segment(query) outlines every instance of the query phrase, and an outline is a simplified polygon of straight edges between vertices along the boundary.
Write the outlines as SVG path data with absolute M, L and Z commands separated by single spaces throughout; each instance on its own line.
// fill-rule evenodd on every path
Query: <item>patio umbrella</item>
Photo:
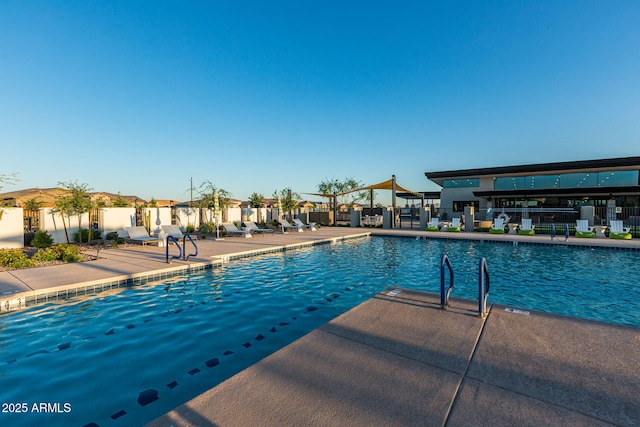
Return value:
M 280 195 L 279 194 L 277 198 L 278 210 L 278 220 L 282 218 L 282 203 Z

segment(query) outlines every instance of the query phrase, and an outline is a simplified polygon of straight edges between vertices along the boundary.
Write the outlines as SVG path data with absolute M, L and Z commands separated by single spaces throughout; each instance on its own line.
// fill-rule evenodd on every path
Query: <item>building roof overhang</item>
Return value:
M 492 176 L 538 174 L 543 174 L 555 172 L 591 171 L 606 170 L 618 170 L 629 168 L 640 169 L 640 156 L 638 157 L 631 157 L 589 160 L 566 162 L 554 162 L 550 163 L 495 167 L 433 172 L 425 172 L 425 176 L 430 180 L 440 185 L 445 179 L 460 178 L 464 177 L 469 178 L 474 178 L 486 176 Z

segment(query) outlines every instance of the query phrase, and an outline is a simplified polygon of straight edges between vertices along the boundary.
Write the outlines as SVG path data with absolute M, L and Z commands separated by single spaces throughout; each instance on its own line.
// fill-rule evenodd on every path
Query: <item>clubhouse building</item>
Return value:
M 440 198 L 440 217 L 445 220 L 464 214 L 465 208 L 473 205 L 476 219 L 490 219 L 503 212 L 515 219 L 531 218 L 534 223 L 573 222 L 577 219 L 588 217 L 595 225 L 604 225 L 611 219 L 623 220 L 627 225 L 640 225 L 640 157 L 619 158 L 511 166 L 447 171 L 425 172 L 426 178 L 442 187 Z

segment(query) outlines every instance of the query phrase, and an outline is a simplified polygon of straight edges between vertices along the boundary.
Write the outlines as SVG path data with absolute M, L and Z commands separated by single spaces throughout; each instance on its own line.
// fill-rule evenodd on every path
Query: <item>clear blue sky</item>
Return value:
M 315 192 L 321 180 L 352 178 L 369 185 L 397 175 L 399 184 L 416 191 L 438 189 L 423 176 L 430 171 L 631 156 L 640 155 L 640 1 L 466 1 L 440 2 L 328 1 L 246 2 L 90 1 L 0 1 L 0 174 L 18 173 L 19 182 L 1 191 L 56 186 L 59 181 L 85 183 L 95 190 L 149 198 L 188 200 L 190 177 L 196 186 L 207 180 L 245 200 L 254 191 L 268 196 L 288 186 L 298 193 Z

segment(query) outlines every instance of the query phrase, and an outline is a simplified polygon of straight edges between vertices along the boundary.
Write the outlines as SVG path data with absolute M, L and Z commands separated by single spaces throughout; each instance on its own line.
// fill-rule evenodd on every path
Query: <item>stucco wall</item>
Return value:
M 99 223 L 102 228 L 102 238 L 106 238 L 107 234 L 116 231 L 120 237 L 127 237 L 128 235 L 125 230 L 126 227 L 131 227 L 136 225 L 135 212 L 135 208 L 129 208 L 124 207 L 120 208 L 104 208 L 99 211 Z
M 23 208 L 0 208 L 1 213 L 0 224 L 0 248 L 24 248 L 24 236 L 23 213 Z

